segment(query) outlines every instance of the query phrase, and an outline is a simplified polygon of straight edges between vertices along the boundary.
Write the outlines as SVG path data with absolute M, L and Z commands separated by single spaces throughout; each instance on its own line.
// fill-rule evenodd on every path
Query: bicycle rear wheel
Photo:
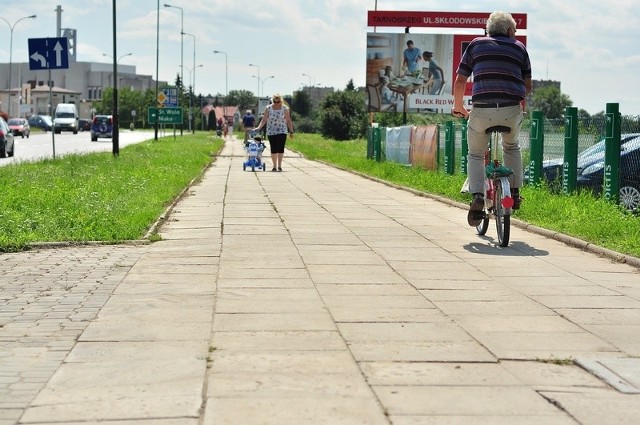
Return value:
M 478 235 L 482 236 L 485 235 L 488 229 L 490 220 L 489 215 L 486 211 L 485 213 L 485 217 L 481 222 L 480 224 L 476 226 L 476 230 Z
M 502 204 L 503 192 L 502 185 L 499 181 L 494 184 L 494 212 L 499 246 L 504 247 L 508 246 L 510 235 L 510 215 L 506 213 L 506 209 Z

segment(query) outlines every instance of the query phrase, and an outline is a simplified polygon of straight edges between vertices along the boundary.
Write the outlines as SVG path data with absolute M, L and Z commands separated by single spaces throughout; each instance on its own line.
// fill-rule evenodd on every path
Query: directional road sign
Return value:
M 181 107 L 156 108 L 150 107 L 148 109 L 148 122 L 155 125 L 156 121 L 160 124 L 182 124 L 183 120 L 183 111 Z
M 30 60 L 29 65 L 29 70 L 62 69 L 69 69 L 68 46 L 66 37 L 59 37 L 57 38 L 46 38 L 28 39 L 29 55 Z
M 176 87 L 165 87 L 158 95 L 158 107 L 174 107 L 178 106 L 178 91 Z

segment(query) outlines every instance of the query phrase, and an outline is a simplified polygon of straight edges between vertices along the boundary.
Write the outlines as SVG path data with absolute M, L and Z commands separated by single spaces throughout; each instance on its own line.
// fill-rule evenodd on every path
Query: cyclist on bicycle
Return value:
M 458 68 L 454 88 L 454 105 L 451 114 L 468 118 L 467 135 L 469 150 L 468 167 L 469 191 L 473 196 L 468 215 L 469 226 L 476 226 L 482 221 L 484 204 L 484 155 L 487 148 L 488 138 L 485 132 L 489 127 L 502 126 L 511 128 L 511 132 L 502 134 L 504 158 L 505 165 L 515 171 L 510 180 L 514 202 L 513 209 L 518 209 L 520 205 L 519 189 L 523 180 L 523 168 L 518 136 L 523 116 L 521 104 L 531 89 L 531 66 L 527 50 L 523 44 L 515 39 L 516 23 L 511 14 L 505 12 L 495 11 L 489 17 L 486 24 L 486 36 L 473 39 L 464 53 Z M 469 112 L 464 106 L 463 98 L 467 80 L 473 73 L 472 108 Z

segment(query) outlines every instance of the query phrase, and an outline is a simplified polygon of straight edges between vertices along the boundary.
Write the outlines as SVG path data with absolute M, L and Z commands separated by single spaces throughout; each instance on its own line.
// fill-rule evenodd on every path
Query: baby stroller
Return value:
M 258 169 L 262 169 L 262 171 L 266 171 L 266 165 L 261 159 L 261 155 L 265 147 L 265 146 L 260 136 L 255 136 L 253 132 L 250 137 L 245 144 L 245 149 L 247 153 L 247 160 L 243 164 L 243 171 L 250 167 L 252 172 Z

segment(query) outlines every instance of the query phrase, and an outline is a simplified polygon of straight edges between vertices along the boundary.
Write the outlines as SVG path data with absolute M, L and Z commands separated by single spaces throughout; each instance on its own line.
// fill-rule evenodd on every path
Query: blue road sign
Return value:
M 163 92 L 166 97 L 164 104 L 165 107 L 177 107 L 178 105 L 178 91 L 176 87 L 165 87 L 167 88 L 163 88 Z
M 69 68 L 68 50 L 67 37 L 59 37 L 57 38 L 46 38 L 28 39 L 29 55 L 29 70 L 60 69 L 65 69 Z

